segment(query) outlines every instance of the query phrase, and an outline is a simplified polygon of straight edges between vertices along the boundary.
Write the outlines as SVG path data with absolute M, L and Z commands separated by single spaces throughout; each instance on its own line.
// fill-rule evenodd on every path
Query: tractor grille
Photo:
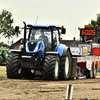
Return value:
M 28 44 L 29 50 L 32 51 L 33 51 L 38 41 L 29 41 Z

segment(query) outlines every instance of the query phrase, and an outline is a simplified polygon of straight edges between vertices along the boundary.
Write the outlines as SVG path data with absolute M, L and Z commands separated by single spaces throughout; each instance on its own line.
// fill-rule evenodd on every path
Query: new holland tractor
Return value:
M 35 73 L 37 70 L 41 72 L 45 80 L 55 80 L 62 79 L 66 80 L 70 78 L 71 78 L 70 72 L 72 65 L 72 55 L 70 49 L 70 48 L 63 44 L 59 44 L 61 43 L 59 42 L 61 38 L 60 37 L 61 34 L 65 34 L 66 31 L 64 27 L 62 26 L 51 25 L 47 26 L 40 25 L 36 25 L 28 24 L 27 26 L 25 22 L 23 22 L 24 24 L 24 28 L 23 26 L 24 32 L 24 41 L 22 45 L 20 45 L 19 49 L 11 49 L 9 54 L 8 56 L 7 63 L 6 68 L 7 66 L 7 77 L 10 78 L 17 79 L 23 77 L 34 78 L 35 74 Z M 20 26 L 16 26 L 15 30 L 18 31 L 19 31 Z M 26 36 L 28 33 L 28 38 L 26 41 Z

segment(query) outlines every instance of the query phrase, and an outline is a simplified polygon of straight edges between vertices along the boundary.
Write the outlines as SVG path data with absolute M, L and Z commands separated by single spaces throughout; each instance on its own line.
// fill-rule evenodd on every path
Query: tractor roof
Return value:
M 49 26 L 43 25 L 36 25 L 28 24 L 27 26 L 35 28 L 51 28 L 49 27 L 57 28 L 61 28 L 61 26 L 55 25 L 47 25 Z

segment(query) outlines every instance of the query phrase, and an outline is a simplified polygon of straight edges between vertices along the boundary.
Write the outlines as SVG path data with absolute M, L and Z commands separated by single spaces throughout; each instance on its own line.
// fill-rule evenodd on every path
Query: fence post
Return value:
M 64 99 L 68 100 L 72 100 L 73 87 L 70 83 L 67 87 L 66 96 L 66 98 Z

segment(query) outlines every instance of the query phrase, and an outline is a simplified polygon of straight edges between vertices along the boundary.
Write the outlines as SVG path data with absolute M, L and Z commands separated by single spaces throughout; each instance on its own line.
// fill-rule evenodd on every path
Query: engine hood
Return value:
M 30 40 L 32 41 L 27 41 L 26 46 L 26 52 L 33 53 L 35 53 L 43 50 L 44 46 L 44 42 L 41 40 Z

